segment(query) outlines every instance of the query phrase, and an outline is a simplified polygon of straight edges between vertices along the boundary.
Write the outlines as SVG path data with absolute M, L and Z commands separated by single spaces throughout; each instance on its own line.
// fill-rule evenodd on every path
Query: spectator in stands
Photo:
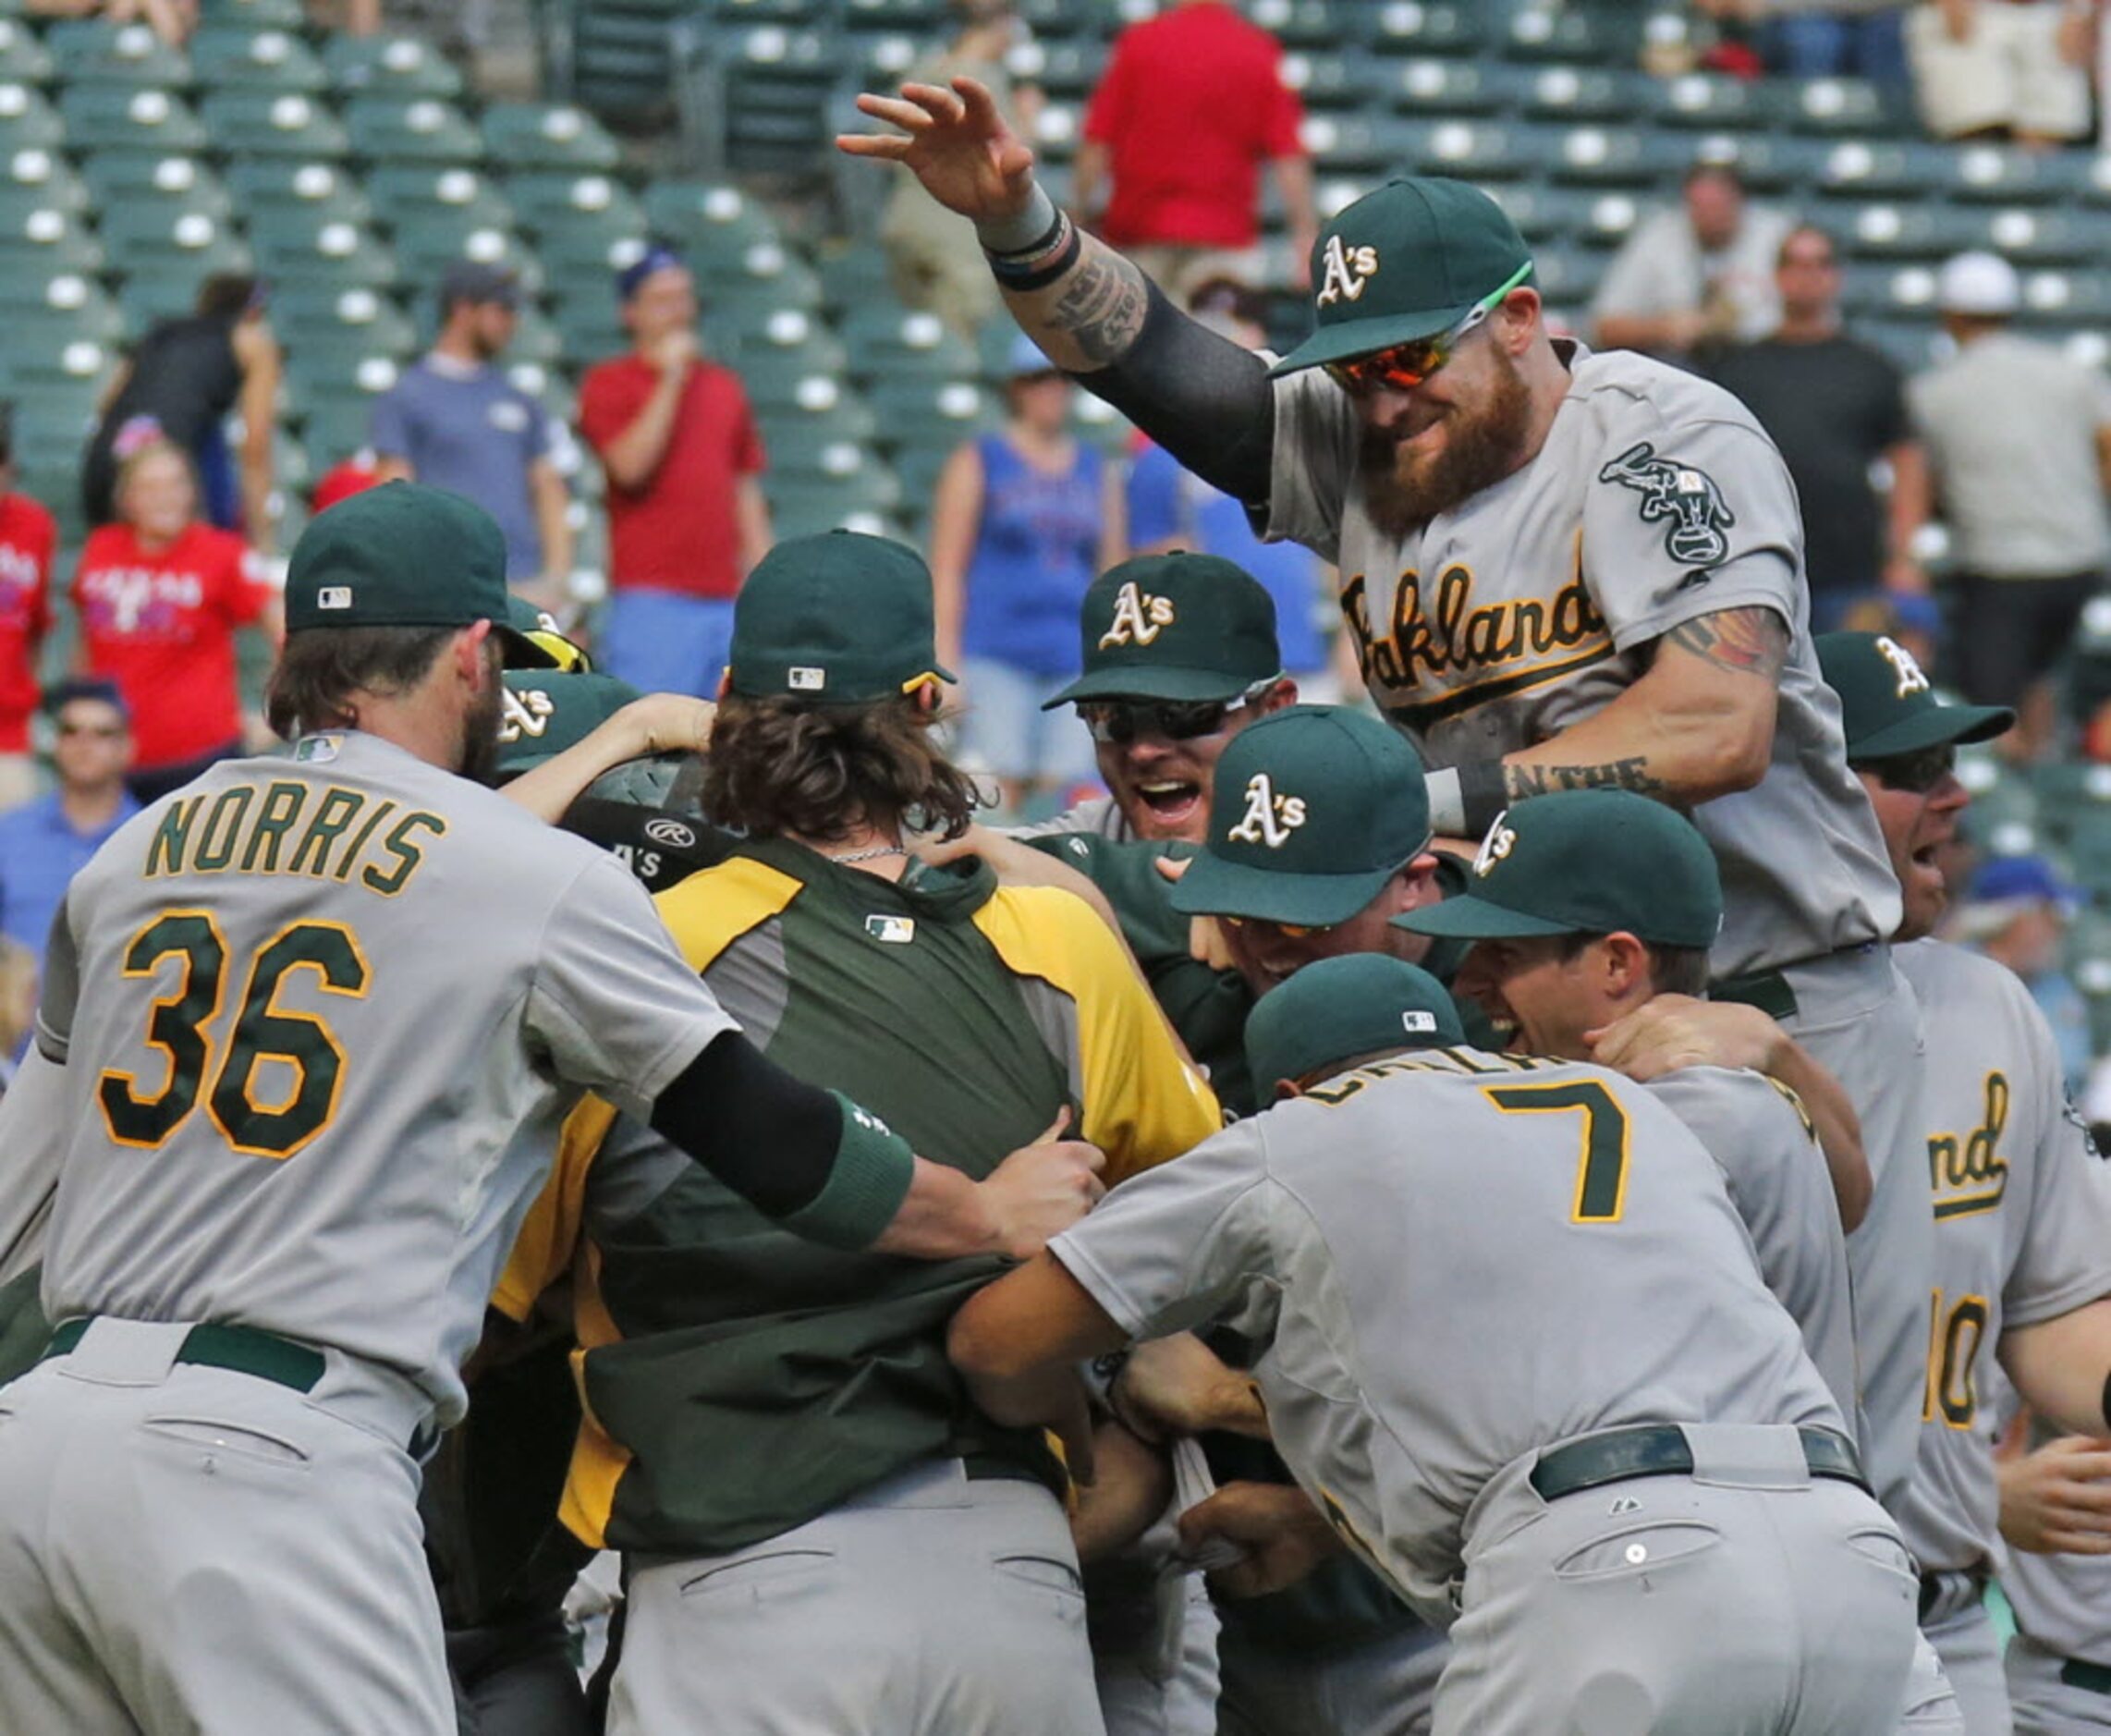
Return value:
M 90 525 L 104 525 L 117 516 L 113 491 L 118 468 L 128 454 L 156 438 L 169 440 L 188 454 L 203 486 L 206 519 L 220 529 L 245 531 L 253 545 L 263 551 L 271 547 L 272 437 L 280 373 L 280 351 L 266 318 L 262 286 L 247 275 L 214 274 L 201 284 L 194 314 L 159 322 L 148 330 L 110 387 L 83 469 L 83 504 Z M 238 463 L 229 453 L 221 425 L 231 410 L 238 410 L 244 433 Z
M 142 803 L 180 786 L 214 762 L 243 751 L 246 727 L 238 687 L 235 633 L 243 625 L 261 625 L 275 646 L 283 632 L 280 599 L 259 558 L 238 535 L 204 522 L 197 515 L 198 491 L 188 455 L 165 440 L 155 440 L 130 454 L 119 467 L 115 495 L 121 520 L 92 531 L 82 551 L 70 594 L 80 626 L 75 673 L 115 681 L 133 725 L 137 754 L 129 788 Z
M 1637 226 L 1607 268 L 1590 312 L 1601 348 L 1642 349 L 1670 361 L 1688 361 L 1697 351 L 1736 341 L 1753 342 L 1775 329 L 1782 314 L 1775 287 L 1776 262 L 1791 221 L 1780 213 L 1749 203 L 1734 168 L 1702 161 L 1686 171 L 1680 207 L 1658 212 Z
M 1913 539 L 1929 514 L 1925 458 L 1909 422 L 1902 373 L 1881 350 L 1842 332 L 1839 306 L 1840 275 L 1834 243 L 1825 231 L 1803 225 L 1791 230 L 1780 248 L 1775 276 L 1783 317 L 1774 333 L 1756 343 L 1734 347 L 1714 357 L 1707 372 L 1750 407 L 1788 461 L 1802 511 L 1813 630 L 1825 633 L 1842 626 L 1849 611 L 1881 590 L 1923 594 L 1928 584 L 1912 554 Z M 1880 461 L 1889 471 L 1888 511 L 1871 478 Z
M 1280 46 L 1268 33 L 1240 17 L 1229 0 L 1179 0 L 1177 6 L 1120 33 L 1089 106 L 1072 175 L 1072 204 L 1082 219 L 1094 220 L 1105 238 L 1176 297 L 1206 275 L 1225 273 L 1257 283 L 1264 274 L 1258 244 L 1258 169 L 1264 161 L 1272 166 L 1292 246 L 1296 281 L 1302 287 L 1317 229 L 1311 163 L 1300 140 L 1301 104 L 1282 77 Z
M 518 324 L 519 285 L 512 270 L 460 258 L 445 267 L 439 293 L 442 321 L 433 346 L 372 406 L 372 440 L 379 480 L 417 480 L 465 496 L 489 511 L 506 536 L 508 581 L 539 606 L 557 613 L 567 605 L 572 561 L 572 532 L 567 517 L 569 496 L 559 461 L 568 443 L 537 401 L 510 383 L 496 365 Z
M 1953 937 L 2010 970 L 2023 982 L 2050 1025 L 2059 1052 L 2066 1091 L 2070 1100 L 2079 1098 L 2086 1087 L 2093 1057 L 2087 1003 L 2063 966 L 2062 948 L 2068 922 L 2081 900 L 2077 890 L 2062 882 L 2043 856 L 1994 856 L 1979 869 L 1953 924 Z
M 1310 551 L 1288 542 L 1263 543 L 1255 533 L 1243 505 L 1187 471 L 1163 447 L 1144 440 L 1131 463 L 1126 491 L 1127 537 L 1132 554 L 1156 554 L 1182 548 L 1223 556 L 1262 581 L 1275 605 L 1282 669 L 1296 680 L 1309 703 L 1328 699 L 1329 633 L 1322 624 L 1340 619 L 1327 569 Z M 1226 277 L 1200 284 L 1188 301 L 1197 318 L 1251 350 L 1265 346 L 1265 300 L 1259 292 Z
M 379 484 L 378 461 L 371 447 L 362 447 L 329 466 L 314 483 L 311 494 L 311 513 L 319 513 L 344 499 Z
M 1042 705 L 1079 672 L 1077 622 L 1084 595 L 1099 570 L 1121 558 L 1124 543 L 1120 480 L 1115 467 L 1068 431 L 1072 386 L 1031 341 L 1020 335 L 1010 350 L 1005 425 L 964 443 L 950 455 L 936 484 L 930 536 L 938 656 L 962 676 L 963 763 L 1000 779 L 1006 803 L 1015 813 L 1036 793 L 1065 789 L 1093 775 L 1090 737 Z
M 2020 299 L 2013 267 L 1991 253 L 1970 252 L 1949 259 L 1938 275 L 1937 302 L 1944 326 L 1958 347 L 1954 358 L 1909 384 L 1909 405 L 1928 458 L 1940 514 L 1950 529 L 1958 570 L 1957 677 L 1971 703 L 2018 706 L 2019 722 L 1997 748 L 2019 762 L 2040 759 L 2053 747 L 2056 719 L 2051 674 L 2089 600 L 2100 590 L 2111 540 L 2105 492 L 2111 487 L 2111 385 L 2100 371 L 2015 336 L 2007 328 Z
M 1907 22 L 1906 32 L 1923 120 L 1939 139 L 2010 138 L 2024 148 L 2045 149 L 2086 135 L 2092 115 L 2089 75 L 2093 0 L 1922 0 Z
M 986 260 L 971 226 L 937 203 L 913 177 L 897 177 L 881 221 L 880 238 L 888 257 L 891 281 L 897 298 L 907 306 L 933 313 L 970 343 L 1001 304 Z M 941 51 L 921 62 L 908 76 L 910 81 L 944 84 L 958 75 L 982 81 L 1020 136 L 1033 138 L 1043 94 L 1035 85 L 1013 79 L 1005 56 L 1029 35 L 1011 0 L 953 0 L 959 28 Z
M 49 583 L 57 532 L 52 516 L 38 501 L 13 490 L 12 407 L 0 401 L 0 810 L 25 801 L 35 788 L 35 767 L 31 750 L 30 721 L 38 703 L 38 656 L 52 623 Z
M 580 385 L 580 430 L 602 461 L 607 481 L 611 593 L 596 663 L 605 671 L 645 691 L 714 692 L 727 659 L 734 599 L 746 574 L 772 544 L 770 518 L 761 482 L 765 455 L 745 393 L 732 370 L 702 360 L 695 331 L 698 309 L 692 276 L 677 254 L 655 247 L 619 274 L 617 288 L 633 350 L 589 369 Z
M 1902 28 L 1905 8 L 1896 0 L 1697 0 L 1696 10 L 1719 21 L 1741 21 L 1756 27 L 1763 59 L 1768 69 L 1798 79 L 1856 76 L 1890 88 L 1902 88 L 1909 82 Z
M 27 948 L 40 972 L 53 918 L 73 876 L 139 805 L 125 786 L 134 751 L 128 715 L 117 687 L 108 680 L 79 679 L 55 685 L 43 703 L 54 728 L 53 756 L 56 788 L 0 815 L 0 935 Z
M 184 45 L 199 22 L 199 0 L 28 0 L 23 9 L 32 18 L 76 18 L 100 17 L 115 24 L 144 22 L 165 42 L 177 46 Z

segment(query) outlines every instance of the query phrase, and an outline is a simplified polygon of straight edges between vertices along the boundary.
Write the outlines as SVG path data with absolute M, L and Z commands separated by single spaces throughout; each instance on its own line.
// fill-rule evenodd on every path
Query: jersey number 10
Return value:
M 323 1017 L 276 1005 L 283 985 L 297 971 L 313 971 L 323 992 L 363 999 L 371 973 L 351 930 L 337 923 L 302 920 L 279 931 L 249 960 L 243 991 L 214 1066 L 215 1040 L 208 1029 L 220 1011 L 230 973 L 227 946 L 212 914 L 196 909 L 164 911 L 135 935 L 125 952 L 122 972 L 127 978 L 151 978 L 170 956 L 181 960 L 174 989 L 153 1001 L 144 1040 L 166 1057 L 166 1082 L 156 1094 L 141 1096 L 138 1075 L 111 1069 L 101 1074 L 96 1092 L 108 1131 L 121 1144 L 152 1150 L 165 1144 L 203 1099 L 212 1121 L 234 1151 L 276 1160 L 292 1156 L 327 1126 L 340 1095 L 345 1054 Z M 291 1089 L 279 1100 L 258 1100 L 259 1068 L 274 1060 L 289 1070 Z

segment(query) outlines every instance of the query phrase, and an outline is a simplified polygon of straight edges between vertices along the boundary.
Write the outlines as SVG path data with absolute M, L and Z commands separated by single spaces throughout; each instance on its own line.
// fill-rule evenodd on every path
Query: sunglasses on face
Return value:
M 1258 925 L 1266 925 L 1287 938 L 1300 940 L 1324 935 L 1339 924 L 1302 924 L 1251 919 L 1226 914 L 1216 919 L 1231 928 L 1243 930 L 1251 920 Z
M 1219 733 L 1232 713 L 1244 707 L 1258 693 L 1265 691 L 1272 682 L 1263 682 L 1233 700 L 1190 702 L 1117 699 L 1078 702 L 1077 710 L 1096 742 L 1125 745 L 1141 736 L 1154 736 L 1184 741 Z
M 1867 762 L 1863 768 L 1873 774 L 1884 787 L 1894 791 L 1924 795 L 1933 790 L 1956 769 L 1956 745 L 1944 743 L 1911 752 Z
M 1461 340 L 1490 315 L 1493 311 L 1533 269 L 1529 262 L 1500 287 L 1478 302 L 1453 326 L 1433 336 L 1406 342 L 1376 352 L 1323 364 L 1328 376 L 1350 396 L 1362 396 L 1381 386 L 1405 392 L 1422 385 L 1446 363 Z

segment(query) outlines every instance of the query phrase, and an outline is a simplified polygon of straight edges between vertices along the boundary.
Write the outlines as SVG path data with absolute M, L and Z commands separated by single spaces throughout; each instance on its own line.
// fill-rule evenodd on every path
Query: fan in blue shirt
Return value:
M 57 788 L 0 815 L 0 934 L 30 948 L 41 972 L 51 923 L 72 878 L 138 807 L 124 785 L 133 754 L 128 717 L 116 685 L 103 680 L 74 680 L 55 687 L 46 694 L 43 707 L 54 723 Z

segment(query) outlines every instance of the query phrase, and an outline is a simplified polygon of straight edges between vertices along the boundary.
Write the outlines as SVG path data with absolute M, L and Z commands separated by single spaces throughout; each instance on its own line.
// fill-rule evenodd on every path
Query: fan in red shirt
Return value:
M 234 633 L 244 625 L 260 624 L 275 644 L 282 633 L 279 595 L 242 538 L 197 518 L 198 490 L 188 458 L 170 443 L 156 440 L 129 455 L 119 470 L 116 494 L 119 521 L 92 532 L 83 549 L 70 594 L 81 625 L 77 671 L 115 679 L 130 711 L 137 751 L 130 787 L 142 803 L 182 785 L 211 764 L 242 750 L 243 720 L 238 684 Z
M 42 643 L 52 624 L 49 579 L 55 543 L 54 517 L 38 501 L 12 491 L 11 411 L 0 404 L 0 809 L 26 801 L 35 789 L 35 764 L 31 749 L 30 720 L 39 703 L 37 663 Z
M 1259 282 L 1258 170 L 1264 160 L 1274 167 L 1300 283 L 1316 234 L 1311 164 L 1300 141 L 1301 104 L 1284 79 L 1280 44 L 1223 0 L 1182 0 L 1181 5 L 1121 32 L 1089 106 L 1073 173 L 1073 208 L 1091 217 L 1111 168 L 1112 190 L 1099 225 L 1102 236 L 1177 297 L 1209 274 Z
M 765 457 L 744 390 L 733 372 L 700 359 L 694 329 L 699 312 L 691 275 L 674 252 L 654 248 L 618 275 L 623 319 L 635 342 L 631 352 L 592 367 L 580 382 L 580 429 L 604 466 L 609 529 L 611 596 L 595 651 L 596 666 L 643 691 L 713 694 L 727 660 L 733 600 L 746 573 L 771 544 L 769 516 L 759 479 Z

